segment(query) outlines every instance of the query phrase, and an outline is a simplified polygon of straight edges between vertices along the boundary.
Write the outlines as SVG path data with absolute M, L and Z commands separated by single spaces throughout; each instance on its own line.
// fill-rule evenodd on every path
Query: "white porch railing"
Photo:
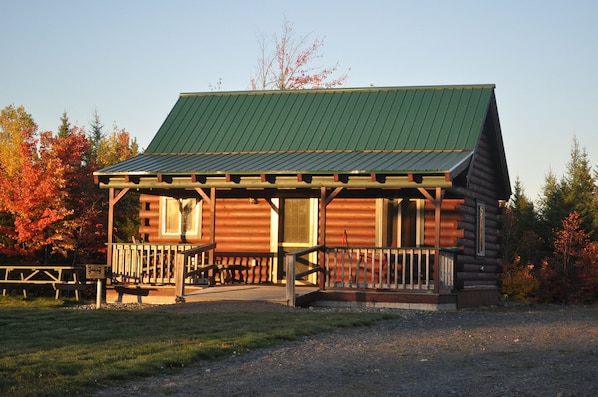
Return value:
M 186 244 L 114 243 L 112 246 L 112 272 L 111 279 L 116 282 L 161 285 L 175 284 L 175 265 L 177 256 L 184 253 L 185 265 L 185 273 L 190 275 L 184 279 L 186 284 L 208 284 L 214 281 L 213 272 L 209 273 L 200 271 L 207 266 L 217 265 L 218 271 L 235 272 L 237 277 L 245 283 L 266 283 L 271 281 L 271 273 L 275 254 L 267 252 L 214 252 L 210 259 L 210 252 L 214 250 L 215 244 L 192 245 Z
M 185 244 L 154 244 L 132 243 L 112 243 L 112 280 L 123 283 L 162 284 L 174 284 L 175 261 L 178 254 L 195 247 L 195 245 Z
M 325 276 L 324 288 L 354 288 L 400 290 L 434 290 L 434 257 L 439 251 L 438 291 L 454 290 L 456 252 L 448 249 L 424 248 L 317 246 L 306 250 L 310 251 L 319 251 L 324 257 L 324 267 L 313 263 L 303 276 L 317 272 L 319 277 Z M 190 250 L 187 256 L 185 270 L 190 276 L 185 278 L 185 283 L 192 284 L 205 282 L 205 274 L 197 271 L 208 265 L 218 265 L 219 267 L 235 269 L 243 274 L 242 281 L 246 283 L 271 282 L 270 275 L 274 253 L 214 253 L 214 263 L 209 263 L 208 254 L 212 247 L 184 244 L 113 243 L 112 248 L 112 280 L 123 283 L 127 282 L 158 285 L 175 284 L 175 264 L 177 255 Z M 295 269 L 295 263 L 303 252 L 291 253 L 293 263 L 287 263 L 287 269 Z
M 425 248 L 353 247 L 340 246 L 336 247 L 328 246 L 326 250 L 326 269 L 328 276 L 326 282 L 326 287 L 402 290 L 434 290 L 434 255 L 439 251 L 439 290 L 452 290 L 454 286 L 454 276 L 455 252 L 447 249 Z

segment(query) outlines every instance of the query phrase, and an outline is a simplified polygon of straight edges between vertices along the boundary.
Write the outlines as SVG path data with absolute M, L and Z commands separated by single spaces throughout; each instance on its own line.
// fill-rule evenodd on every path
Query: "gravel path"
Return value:
M 100 390 L 99 396 L 307 396 L 598 396 L 598 306 L 583 307 L 547 306 L 502 306 L 490 308 L 449 312 L 424 312 L 394 310 L 401 318 L 369 327 L 339 330 L 333 333 L 308 337 L 276 347 L 257 351 L 215 362 L 204 362 L 196 367 L 187 369 L 176 375 L 160 376 Z M 201 307 L 183 305 L 184 310 L 206 310 Z M 236 302 L 234 310 L 243 310 Z

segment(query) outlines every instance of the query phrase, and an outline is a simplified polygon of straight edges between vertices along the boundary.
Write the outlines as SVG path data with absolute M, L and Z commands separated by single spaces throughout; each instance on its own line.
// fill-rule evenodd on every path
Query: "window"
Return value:
M 383 222 L 381 225 L 383 233 L 377 243 L 386 246 L 409 247 L 417 247 L 423 245 L 424 210 L 424 200 L 418 199 L 400 199 L 396 200 L 384 200 L 382 216 Z
M 486 220 L 486 215 L 485 204 L 481 202 L 477 202 L 476 207 L 476 256 L 485 256 L 486 232 L 485 222 Z
M 201 208 L 200 201 L 194 198 L 180 198 L 162 197 L 161 204 L 161 234 L 165 236 L 172 236 L 179 235 L 184 243 L 186 236 L 200 237 L 200 212 Z

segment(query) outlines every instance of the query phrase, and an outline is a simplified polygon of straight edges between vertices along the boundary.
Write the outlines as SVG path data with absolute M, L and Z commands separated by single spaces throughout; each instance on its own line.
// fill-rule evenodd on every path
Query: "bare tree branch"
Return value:
M 259 39 L 260 53 L 257 66 L 257 72 L 251 80 L 252 90 L 267 90 L 271 89 L 284 90 L 315 88 L 330 88 L 341 86 L 348 77 L 346 73 L 337 78 L 331 78 L 338 68 L 338 63 L 332 67 L 323 68 L 312 65 L 313 61 L 322 57 L 320 50 L 324 44 L 323 40 L 317 38 L 310 44 L 308 36 L 297 37 L 292 24 L 288 22 L 285 17 L 281 36 L 273 35 L 274 49 L 271 48 L 268 38 L 261 34 Z

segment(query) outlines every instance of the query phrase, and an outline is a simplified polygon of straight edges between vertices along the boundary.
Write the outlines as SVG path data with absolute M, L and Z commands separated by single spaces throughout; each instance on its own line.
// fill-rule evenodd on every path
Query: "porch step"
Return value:
M 442 294 L 437 294 L 424 291 L 385 291 L 363 290 L 342 290 L 328 289 L 330 290 L 318 291 L 308 296 L 311 300 L 302 304 L 315 306 L 336 307 L 350 307 L 358 306 L 367 307 L 421 310 L 433 311 L 444 310 L 457 310 L 457 294 L 452 293 Z

